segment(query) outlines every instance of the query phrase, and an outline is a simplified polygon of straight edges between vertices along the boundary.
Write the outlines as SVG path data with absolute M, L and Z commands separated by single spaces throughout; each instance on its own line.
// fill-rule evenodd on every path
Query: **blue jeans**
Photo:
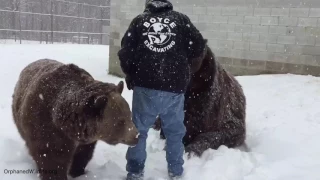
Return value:
M 168 165 L 168 173 L 172 176 L 181 176 L 183 172 L 184 159 L 183 161 L 184 146 L 182 140 L 186 132 L 186 129 L 183 122 L 184 120 L 184 94 L 178 94 L 144 88 L 139 87 L 135 87 L 133 91 L 133 98 L 132 109 L 133 121 L 140 133 L 138 144 L 134 147 L 129 147 L 126 155 L 127 163 L 126 169 L 128 172 L 128 178 L 139 175 L 143 176 L 146 158 L 146 141 L 149 129 L 154 125 L 156 118 L 159 115 L 161 119 L 161 125 L 166 138 L 166 158 Z

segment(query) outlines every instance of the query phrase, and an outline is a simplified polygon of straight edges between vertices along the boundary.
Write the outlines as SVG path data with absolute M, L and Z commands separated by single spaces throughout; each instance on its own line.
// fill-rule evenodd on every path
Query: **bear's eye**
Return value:
M 116 128 L 120 130 L 120 129 L 124 128 L 126 123 L 124 122 L 126 121 L 121 120 L 120 121 L 116 123 Z

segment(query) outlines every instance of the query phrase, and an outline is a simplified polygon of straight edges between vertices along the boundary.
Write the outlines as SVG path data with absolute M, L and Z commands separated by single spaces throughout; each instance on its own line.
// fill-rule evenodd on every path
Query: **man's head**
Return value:
M 147 11 L 154 12 L 159 12 L 165 10 L 172 10 L 173 8 L 172 3 L 167 0 L 146 0 L 145 7 Z
M 145 6 L 146 5 L 151 2 L 155 1 L 166 2 L 170 2 L 167 0 L 146 0 Z

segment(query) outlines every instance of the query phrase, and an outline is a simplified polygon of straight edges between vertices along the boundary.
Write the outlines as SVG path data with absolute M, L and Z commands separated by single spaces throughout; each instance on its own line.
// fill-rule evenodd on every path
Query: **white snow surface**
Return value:
M 287 75 L 280 75 L 241 76 L 237 78 L 243 87 L 247 98 L 247 145 L 250 151 L 246 151 L 242 148 L 230 149 L 222 145 L 218 150 L 207 150 L 200 159 L 195 157 L 188 159 L 185 155 L 185 180 L 314 180 L 320 180 L 320 146 L 319 142 L 320 132 L 320 78 L 309 76 Z M 0 44 L 0 80 L 1 84 L 0 93 L 0 116 L 1 120 L 0 133 L 0 180 L 32 180 L 37 179 L 37 174 L 7 174 L 7 170 L 21 170 L 36 169 L 35 164 L 30 156 L 13 122 L 11 112 L 12 95 L 15 84 L 22 69 L 31 62 L 43 58 L 54 59 L 66 63 L 74 63 L 85 69 L 97 79 L 106 82 L 117 83 L 123 79 L 107 75 L 109 46 L 57 44 L 51 45 L 33 43 L 21 44 Z M 125 167 L 126 163 L 125 156 L 127 146 L 123 145 L 111 146 L 99 141 L 93 158 L 87 167 L 87 174 L 73 180 L 119 180 L 124 178 L 126 174 Z M 167 166 L 165 158 L 164 141 L 159 139 L 159 132 L 150 130 L 147 146 L 148 157 L 145 170 L 147 180 L 162 180 L 167 179 Z M 132 92 L 125 89 L 123 95 L 129 103 L 131 108 Z

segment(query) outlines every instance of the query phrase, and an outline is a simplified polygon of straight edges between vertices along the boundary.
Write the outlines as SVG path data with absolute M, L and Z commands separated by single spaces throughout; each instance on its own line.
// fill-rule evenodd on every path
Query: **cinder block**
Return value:
M 211 18 L 211 22 L 209 19 L 207 22 L 216 23 L 228 23 L 228 17 L 226 16 L 214 16 Z
M 138 0 L 126 0 L 126 4 L 132 6 L 132 5 L 136 5 L 138 2 Z
M 188 15 L 189 19 L 194 23 L 199 21 L 199 16 L 197 15 Z
M 221 48 L 228 48 L 232 49 L 233 47 L 233 41 L 225 40 L 219 40 L 218 43 L 218 47 Z
M 310 65 L 320 66 L 320 56 L 313 56 L 313 63 L 311 64 L 310 62 Z
M 254 16 L 270 16 L 271 14 L 271 9 L 269 8 L 255 8 L 254 11 Z
M 268 43 L 277 43 L 278 37 L 278 35 L 261 34 L 260 37 L 259 42 Z
M 237 8 L 235 7 L 226 7 L 222 8 L 222 15 L 225 16 L 232 16 L 235 15 L 233 16 L 237 15 Z
M 303 53 L 303 46 L 297 45 L 285 45 L 285 51 L 286 53 L 295 54 L 299 54 L 299 55 Z
M 320 65 L 318 61 L 317 62 L 315 58 L 314 57 L 316 56 L 308 55 L 301 55 L 300 57 L 300 61 L 302 64 L 309 65 L 318 66 Z
M 317 27 L 318 19 L 316 18 L 299 18 L 298 22 L 298 26 L 307 27 Z
M 270 60 L 274 62 L 287 62 L 289 56 L 287 55 L 289 54 L 281 53 L 273 53 L 270 57 L 271 58 Z
M 271 16 L 289 16 L 289 8 L 272 8 L 271 12 Z
M 266 70 L 277 71 L 277 72 L 281 72 L 281 71 L 283 68 L 283 63 L 281 62 L 277 62 L 267 61 L 266 64 Z
M 215 15 L 213 16 L 221 15 L 222 8 L 220 7 L 207 7 L 207 11 L 206 11 L 208 15 Z
M 131 11 L 136 13 L 139 14 L 143 12 L 144 8 L 140 6 L 136 6 L 138 5 L 134 6 L 131 6 L 130 9 Z
M 296 37 L 294 36 L 278 36 L 278 40 L 277 43 L 280 44 L 295 44 L 296 40 Z
M 293 36 L 305 36 L 305 32 L 306 32 L 304 27 L 287 27 L 286 34 L 286 35 Z
M 318 66 L 312 66 L 307 65 L 303 66 L 302 74 L 303 73 L 304 74 L 311 75 L 319 77 L 320 75 L 320 67 Z
M 191 6 L 180 6 L 180 11 L 185 14 L 193 14 L 193 7 Z
M 238 66 L 246 67 L 248 64 L 248 60 L 244 59 L 233 59 L 233 65 Z M 245 54 L 246 52 L 247 51 L 242 51 L 242 54 Z
M 247 7 L 239 7 L 237 10 L 237 15 L 240 16 L 253 16 L 253 8 Z
M 234 32 L 235 30 L 235 25 L 233 24 L 220 24 L 220 31 L 225 32 Z
M 304 27 L 305 31 L 305 35 L 308 36 L 314 36 L 319 37 L 320 33 L 320 27 Z
M 233 58 L 227 57 L 218 57 L 217 60 L 221 65 L 232 65 L 233 60 L 231 59 Z
M 316 37 L 312 36 L 297 36 L 296 39 L 296 44 L 299 45 L 306 45 L 315 46 L 316 42 Z
M 317 37 L 316 40 L 316 44 L 314 45 L 319 46 L 320 46 L 320 37 Z
M 293 17 L 308 17 L 309 15 L 309 8 L 290 8 L 290 16 Z
M 229 57 L 231 49 L 225 48 L 220 48 L 214 51 L 214 53 L 215 53 L 217 57 Z
M 273 34 L 286 35 L 287 29 L 286 27 L 280 26 L 270 26 L 269 29 L 269 34 Z
M 133 18 L 137 16 L 137 14 L 129 12 L 130 13 L 126 13 L 126 19 L 129 20 L 133 20 Z
M 303 63 L 301 62 L 300 61 L 300 56 L 302 55 L 293 54 L 289 54 L 288 56 L 287 63 L 288 63 L 299 65 Z
M 206 37 L 208 39 L 213 39 L 222 40 L 226 40 L 227 38 L 227 32 L 214 31 L 206 32 L 208 31 L 202 33 L 204 37 Z
M 198 15 L 202 15 L 207 14 L 207 11 L 206 13 L 207 9 L 206 7 L 193 7 L 193 14 Z
M 209 15 L 198 15 L 198 22 L 205 23 L 214 23 L 212 19 L 213 19 L 213 16 Z
M 130 6 L 126 5 L 121 5 L 120 7 L 120 11 L 123 12 L 130 12 Z
M 114 45 L 117 46 L 121 46 L 121 40 L 119 39 L 114 39 Z
M 113 39 L 119 39 L 120 37 L 120 33 L 118 32 L 111 32 L 110 34 L 110 38 Z
M 260 24 L 261 18 L 260 17 L 250 16 L 245 16 L 244 20 L 244 24 L 248 24 L 255 25 Z
M 111 19 L 110 25 L 112 26 L 110 27 L 115 26 L 120 27 L 121 25 L 121 21 L 118 19 Z
M 267 51 L 267 44 L 263 43 L 250 43 L 250 50 L 253 51 Z
M 243 24 L 244 22 L 244 17 L 240 16 L 230 16 L 228 22 L 230 24 Z
M 269 26 L 264 26 L 256 25 L 252 25 L 252 33 L 253 33 L 268 34 L 269 30 Z
M 259 34 L 245 34 L 244 32 L 243 37 L 243 41 L 254 42 L 259 42 Z
M 266 67 L 266 62 L 265 61 L 257 60 L 249 60 L 248 65 L 248 67 L 253 68 L 261 69 L 265 69 Z
M 277 44 L 268 44 L 267 47 L 267 51 L 270 52 L 278 52 L 280 53 L 283 52 L 281 53 L 285 52 L 285 45 Z
M 304 46 L 302 50 L 304 52 L 301 54 L 306 55 L 315 55 L 319 56 L 320 54 L 320 52 L 319 47 L 313 46 Z
M 270 53 L 266 52 L 252 51 L 250 51 L 250 52 L 246 54 L 246 59 L 249 59 L 248 66 L 248 67 L 252 67 L 256 64 L 252 61 L 249 60 L 253 60 L 258 63 L 259 62 L 261 62 L 261 68 L 264 69 L 265 67 L 265 63 L 269 58 Z
M 234 58 L 233 61 L 239 59 L 243 59 L 245 55 L 245 52 L 241 50 L 236 50 L 232 49 L 230 52 L 230 57 L 233 58 Z
M 234 44 L 233 49 L 242 50 L 249 50 L 250 48 L 250 43 L 249 42 L 239 41 L 235 41 Z
M 229 32 L 227 38 L 227 40 L 240 41 L 242 40 L 242 33 L 233 33 Z
M 298 20 L 298 18 L 296 17 L 280 17 L 279 20 L 279 25 L 282 26 L 297 26 Z
M 261 25 L 278 25 L 279 23 L 279 18 L 277 17 L 261 17 Z
M 211 48 L 218 48 L 219 46 L 219 42 L 218 44 L 219 40 L 210 39 L 209 41 L 208 39 L 208 43 Z
M 303 73 L 303 65 L 299 64 L 288 63 L 284 63 L 284 67 L 283 72 L 288 73 L 300 74 Z M 292 60 L 293 58 L 291 57 L 289 58 L 288 59 L 288 60 Z
M 207 30 L 206 25 L 208 24 L 204 23 L 194 23 L 195 27 L 200 31 L 204 31 Z
M 309 17 L 320 17 L 320 8 L 311 8 L 310 10 Z
M 206 24 L 207 31 L 220 31 L 220 25 L 218 24 Z
M 252 29 L 251 25 L 236 25 L 235 28 L 235 32 L 250 33 L 251 33 L 251 27 Z

